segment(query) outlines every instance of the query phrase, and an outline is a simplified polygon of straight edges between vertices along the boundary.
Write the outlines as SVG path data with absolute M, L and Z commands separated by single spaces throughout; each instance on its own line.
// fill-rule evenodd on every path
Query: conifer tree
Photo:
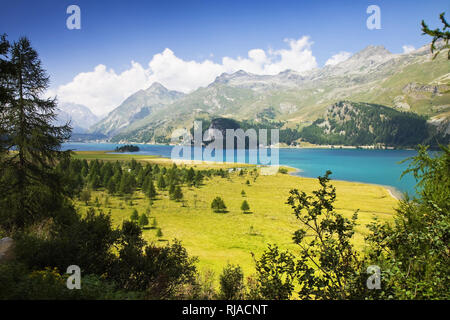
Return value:
M 152 225 L 152 227 L 154 230 L 157 226 L 157 222 L 156 218 L 153 218 Z
M 107 187 L 107 189 L 110 194 L 114 194 L 116 191 L 116 185 L 114 179 L 111 178 L 108 183 L 106 187 Z
M 170 184 L 168 192 L 169 194 L 170 199 L 172 199 L 173 201 L 174 197 L 175 190 L 175 186 L 174 184 Z
M 183 194 L 180 186 L 176 186 L 173 193 L 173 199 L 176 201 L 181 201 L 183 198 Z
M 144 227 L 148 225 L 149 223 L 149 221 L 147 216 L 144 212 L 139 218 L 139 225 L 142 227 Z
M 195 172 L 193 168 L 192 167 L 188 170 L 187 174 L 186 179 L 189 186 L 193 185 L 194 184 Z
M 447 48 L 447 59 L 450 59 L 450 46 L 449 42 L 450 38 L 450 27 L 449 23 L 445 20 L 445 12 L 442 12 L 439 17 L 443 25 L 442 31 L 438 28 L 433 30 L 428 27 L 424 20 L 422 20 L 422 28 L 423 34 L 426 34 L 434 38 L 433 39 L 431 45 L 431 53 L 433 53 L 433 59 L 435 59 L 439 53 L 445 51 Z M 440 42 L 438 41 L 442 41 L 442 46 L 436 48 L 436 42 Z
M 250 207 L 247 201 L 245 200 L 244 200 L 241 205 L 241 210 L 245 213 L 249 211 L 250 209 Z
M 159 176 L 158 183 L 158 189 L 163 190 L 166 188 L 166 183 L 163 175 L 162 174 Z
M 6 228 L 16 227 L 21 228 L 40 219 L 53 216 L 64 204 L 67 188 L 62 187 L 62 175 L 53 169 L 56 163 L 70 156 L 70 152 L 60 152 L 61 143 L 69 138 L 71 130 L 69 124 L 58 126 L 53 125 L 56 118 L 56 99 L 42 97 L 48 87 L 49 79 L 42 67 L 40 59 L 27 38 L 21 38 L 10 46 L 3 37 L 0 43 L 0 55 L 6 58 L 1 58 L 0 101 L 1 105 L 0 110 L 1 116 L 0 126 L 1 146 L 2 150 L 16 150 L 10 156 L 0 158 L 1 162 L 2 179 L 6 178 L 7 182 L 1 182 L 2 188 L 0 198 L 1 223 Z
M 194 179 L 194 184 L 197 188 L 198 187 L 202 184 L 203 180 L 203 176 L 201 172 L 199 171 L 197 171 Z
M 151 181 L 148 184 L 147 191 L 147 195 L 150 199 L 154 199 L 157 194 L 155 186 L 153 180 L 149 180 Z
M 226 209 L 227 208 L 222 198 L 221 197 L 217 197 L 215 198 L 214 198 L 211 204 L 211 208 L 212 208 L 214 212 L 224 212 Z
M 139 219 L 139 215 L 137 210 L 135 209 L 134 209 L 130 217 L 131 221 L 133 221 L 137 222 Z

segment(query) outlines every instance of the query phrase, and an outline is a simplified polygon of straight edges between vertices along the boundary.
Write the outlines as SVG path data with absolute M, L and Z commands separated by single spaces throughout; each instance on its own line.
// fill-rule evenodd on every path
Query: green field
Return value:
M 115 225 L 120 225 L 122 221 L 129 218 L 134 208 L 141 214 L 150 207 L 150 223 L 155 218 L 163 233 L 161 238 L 156 237 L 156 229 L 148 228 L 143 231 L 144 239 L 164 244 L 167 240 L 180 239 L 190 254 L 199 258 L 199 270 L 211 269 L 218 275 L 227 262 L 241 265 L 246 275 L 253 274 L 254 266 L 251 252 L 259 256 L 269 243 L 296 251 L 291 239 L 292 233 L 300 227 L 286 202 L 290 189 L 296 188 L 308 193 L 318 188 L 317 179 L 303 178 L 279 173 L 275 175 L 258 175 L 251 169 L 245 175 L 241 176 L 236 172 L 232 172 L 229 178 L 213 177 L 205 180 L 203 185 L 199 188 L 183 186 L 184 204 L 169 199 L 167 191 L 160 191 L 156 201 L 150 206 L 148 198 L 139 191 L 134 193 L 131 204 L 122 197 L 112 196 L 101 190 L 93 191 L 89 205 L 94 205 L 97 197 L 100 208 L 105 212 L 110 212 Z M 363 248 L 363 237 L 366 230 L 364 226 L 374 217 L 384 220 L 392 218 L 397 201 L 381 186 L 341 181 L 332 181 L 337 190 L 336 210 L 349 217 L 359 208 L 359 225 L 355 239 L 355 243 L 359 248 Z M 78 152 L 73 156 L 77 158 L 108 160 L 131 160 L 131 155 L 113 155 L 103 152 Z M 217 196 L 222 197 L 227 205 L 228 213 L 214 213 L 210 207 L 211 201 Z M 234 164 L 197 163 L 180 165 L 193 166 L 199 169 L 215 167 L 240 167 L 244 165 Z M 137 160 L 171 166 L 171 160 L 146 156 L 133 156 Z M 248 201 L 250 208 L 250 213 L 245 214 L 241 212 L 240 207 L 244 199 Z M 76 205 L 82 214 L 88 209 L 84 202 L 77 201 Z M 245 198 L 240 194 L 243 189 L 246 194 Z M 107 197 L 109 204 L 104 206 Z M 248 179 L 251 185 L 245 184 Z

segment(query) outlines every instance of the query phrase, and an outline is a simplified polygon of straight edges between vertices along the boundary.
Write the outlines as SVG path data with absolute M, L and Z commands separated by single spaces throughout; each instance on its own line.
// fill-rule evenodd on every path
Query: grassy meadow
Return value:
M 118 226 L 129 217 L 135 208 L 141 214 L 150 208 L 149 217 L 150 225 L 142 231 L 146 240 L 163 244 L 175 238 L 180 240 L 191 255 L 199 257 L 198 270 L 212 270 L 218 276 L 227 262 L 241 265 L 246 275 L 253 274 L 254 265 L 251 253 L 259 257 L 269 243 L 296 251 L 291 239 L 293 232 L 298 229 L 299 225 L 289 206 L 285 204 L 291 189 L 296 188 L 309 193 L 319 187 L 317 179 L 299 177 L 286 174 L 262 175 L 253 170 L 254 166 L 238 164 L 196 163 L 178 163 L 177 166 L 192 166 L 196 169 L 246 167 L 251 170 L 241 177 L 237 171 L 231 173 L 229 178 L 214 177 L 205 179 L 203 184 L 200 188 L 183 186 L 184 202 L 176 202 L 169 199 L 168 192 L 159 190 L 157 198 L 152 204 L 144 194 L 138 191 L 133 194 L 131 201 L 122 197 L 109 195 L 105 190 L 92 191 L 89 206 L 97 206 L 105 212 L 110 212 L 114 224 Z M 363 249 L 363 238 L 366 231 L 365 225 L 375 217 L 381 220 L 391 219 L 397 202 L 383 186 L 340 181 L 331 181 L 337 190 L 336 210 L 349 217 L 359 208 L 359 224 L 355 238 L 355 243 L 359 248 Z M 172 165 L 171 159 L 136 155 L 110 154 L 106 152 L 76 152 L 73 156 L 80 159 L 119 160 L 129 160 L 133 158 L 139 161 L 155 163 L 162 165 Z M 214 213 L 211 208 L 211 201 L 217 196 L 222 197 L 227 207 L 227 213 Z M 248 213 L 243 213 L 240 209 L 243 199 L 251 205 Z M 76 201 L 76 206 L 83 214 L 88 208 L 84 202 Z M 151 227 L 154 217 L 158 223 L 156 228 Z M 157 237 L 157 228 L 161 228 L 162 237 Z M 240 193 L 245 190 L 245 197 Z

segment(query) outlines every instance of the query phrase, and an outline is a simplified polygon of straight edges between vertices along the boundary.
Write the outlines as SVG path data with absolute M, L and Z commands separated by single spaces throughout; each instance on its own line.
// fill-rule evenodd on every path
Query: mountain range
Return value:
M 80 104 L 70 103 L 65 102 L 63 103 L 59 103 L 58 106 L 56 124 L 61 125 L 70 122 L 71 127 L 73 133 L 87 133 L 91 127 L 101 119 L 93 113 L 88 107 Z
M 298 130 L 311 125 L 316 120 L 325 116 L 330 106 L 341 101 L 349 101 L 383 105 L 401 112 L 411 112 L 424 116 L 428 122 L 439 130 L 450 135 L 450 65 L 445 52 L 433 60 L 427 45 L 407 54 L 393 54 L 381 46 L 369 46 L 341 63 L 300 73 L 289 69 L 276 75 L 256 75 L 241 70 L 231 74 L 225 73 L 217 77 L 215 81 L 188 94 L 169 90 L 157 82 L 145 90 L 140 90 L 129 97 L 102 120 L 90 127 L 89 132 L 104 134 L 113 142 L 168 142 L 171 132 L 178 127 L 191 127 L 194 119 L 211 120 L 215 118 L 231 118 L 241 121 L 246 120 L 258 123 L 270 121 L 282 123 L 282 127 Z

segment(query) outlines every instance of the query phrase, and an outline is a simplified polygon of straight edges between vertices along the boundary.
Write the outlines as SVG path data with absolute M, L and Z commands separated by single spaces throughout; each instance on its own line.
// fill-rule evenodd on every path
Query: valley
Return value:
M 183 202 L 171 200 L 167 190 L 158 190 L 158 194 L 150 205 L 148 197 L 138 188 L 131 196 L 110 195 L 103 187 L 93 191 L 87 204 L 80 200 L 76 200 L 76 206 L 82 215 L 90 206 L 111 214 L 114 226 L 118 227 L 129 218 L 135 208 L 139 214 L 147 214 L 150 222 L 148 227 L 143 229 L 144 240 L 162 245 L 176 238 L 186 247 L 190 255 L 199 257 L 198 267 L 204 273 L 212 269 L 216 281 L 224 266 L 228 263 L 241 265 L 246 276 L 254 274 L 254 264 L 251 252 L 257 257 L 267 248 L 267 244 L 277 244 L 283 249 L 297 250 L 296 245 L 292 243 L 292 234 L 298 227 L 298 223 L 286 202 L 290 189 L 297 188 L 309 193 L 318 187 L 317 179 L 299 177 L 279 173 L 273 176 L 260 175 L 255 166 L 234 164 L 197 163 L 193 164 L 178 164 L 178 168 L 191 167 L 197 170 L 244 168 L 245 173 L 241 176 L 240 171 L 231 171 L 226 177 L 214 176 L 204 179 L 204 183 L 199 187 L 182 185 Z M 340 181 L 331 181 L 337 190 L 336 209 L 348 218 L 359 209 L 357 233 L 354 238 L 355 244 L 360 251 L 364 248 L 364 237 L 367 232 L 366 226 L 375 216 L 381 221 L 388 221 L 392 219 L 398 201 L 390 195 L 388 190 L 382 186 Z M 173 161 L 164 158 L 97 152 L 75 152 L 74 157 L 78 159 L 109 161 L 120 161 L 125 165 L 133 158 L 145 165 L 150 164 L 170 168 Z M 227 213 L 214 213 L 210 206 L 212 199 L 218 196 L 225 200 Z M 250 212 L 245 215 L 240 208 L 243 199 L 249 202 Z M 163 236 L 157 236 L 158 227 L 162 232 Z M 152 227 L 153 219 L 157 221 L 157 225 Z

